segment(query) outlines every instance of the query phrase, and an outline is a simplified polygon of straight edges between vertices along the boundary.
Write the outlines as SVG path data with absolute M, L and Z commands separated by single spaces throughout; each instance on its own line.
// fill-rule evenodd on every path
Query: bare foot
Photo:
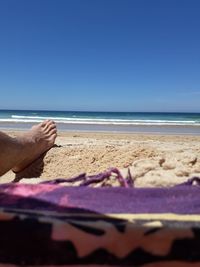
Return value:
M 57 135 L 57 131 L 55 122 L 50 120 L 48 120 L 32 127 L 28 132 L 21 136 L 17 138 L 17 141 L 21 143 L 22 147 L 21 153 L 22 156 L 19 163 L 13 168 L 11 169 L 15 172 L 20 172 L 45 152 L 49 150 L 54 144 Z

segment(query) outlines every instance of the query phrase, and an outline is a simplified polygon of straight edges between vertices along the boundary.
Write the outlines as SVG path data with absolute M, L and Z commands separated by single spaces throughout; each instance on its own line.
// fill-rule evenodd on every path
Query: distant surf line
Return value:
M 153 125 L 162 126 L 200 126 L 200 122 L 198 122 L 194 120 L 176 120 L 148 119 L 116 119 L 106 118 L 108 119 L 102 118 L 84 118 L 76 117 L 78 118 L 70 117 L 64 117 L 42 116 L 28 116 L 12 115 L 11 118 L 2 118 L 1 117 L 0 122 L 19 123 L 38 123 L 44 120 L 51 119 L 55 121 L 56 123 L 67 124 L 77 124 L 108 125 L 125 125 L 129 126 L 134 125 L 138 125 L 149 126 Z

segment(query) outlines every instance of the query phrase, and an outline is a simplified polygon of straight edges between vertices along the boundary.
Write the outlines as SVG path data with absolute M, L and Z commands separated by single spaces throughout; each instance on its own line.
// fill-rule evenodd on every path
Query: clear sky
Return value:
M 34 109 L 67 110 L 132 111 L 181 111 L 200 112 L 200 0 L 195 0 L 0 0 L 0 109 Z

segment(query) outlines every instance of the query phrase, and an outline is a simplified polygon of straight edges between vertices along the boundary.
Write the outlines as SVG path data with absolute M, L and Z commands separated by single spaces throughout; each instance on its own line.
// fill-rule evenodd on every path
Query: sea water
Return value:
M 59 111 L 49 111 L 27 110 L 0 110 L 0 129 L 28 129 L 31 125 L 44 121 L 42 120 L 53 119 L 57 124 L 59 129 L 63 131 L 97 131 L 132 132 L 138 133 L 138 132 L 184 134 L 200 134 L 200 113 L 173 113 L 151 112 L 105 112 Z

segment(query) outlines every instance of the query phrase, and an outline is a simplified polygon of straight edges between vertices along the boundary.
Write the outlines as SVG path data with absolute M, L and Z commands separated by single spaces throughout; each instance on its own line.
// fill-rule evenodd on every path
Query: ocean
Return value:
M 27 129 L 34 124 L 35 124 L 47 119 L 53 119 L 57 124 L 58 130 L 65 131 L 94 131 L 117 132 L 147 133 L 184 134 L 189 134 L 200 135 L 200 113 L 178 113 L 144 112 L 92 112 L 70 111 L 50 111 L 28 110 L 0 110 L 0 130 L 6 130 L 10 129 L 14 130 Z

